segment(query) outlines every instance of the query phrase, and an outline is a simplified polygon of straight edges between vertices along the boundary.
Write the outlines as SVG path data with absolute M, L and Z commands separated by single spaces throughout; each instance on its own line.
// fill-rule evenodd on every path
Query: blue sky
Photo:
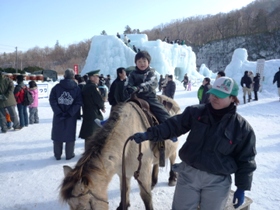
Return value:
M 122 0 L 29 0 L 0 0 L 0 26 L 1 30 L 0 37 L 0 53 L 7 52 L 14 52 L 16 46 L 19 51 L 24 51 L 37 46 L 41 48 L 47 47 L 54 47 L 57 39 L 62 46 L 66 47 L 70 44 L 77 43 L 86 39 L 90 39 L 93 35 L 100 35 L 101 31 L 105 30 L 108 35 L 114 35 L 118 32 L 121 33 L 125 30 L 125 26 L 128 25 L 133 29 L 138 29 L 141 31 L 152 28 L 161 24 L 169 23 L 173 20 L 199 15 L 214 14 L 221 12 L 225 13 L 235 9 L 239 9 L 255 0 L 236 0 L 232 1 L 222 0 L 145 0 L 136 1 Z

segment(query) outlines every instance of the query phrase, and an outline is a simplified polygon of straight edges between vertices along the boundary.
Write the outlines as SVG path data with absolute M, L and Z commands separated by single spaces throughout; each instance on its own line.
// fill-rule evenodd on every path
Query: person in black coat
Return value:
M 128 93 L 129 95 L 135 92 L 137 93 L 137 97 L 142 99 L 148 102 L 151 111 L 156 117 L 159 123 L 163 122 L 171 116 L 169 114 L 163 105 L 159 101 L 156 95 L 156 90 L 158 83 L 157 78 L 155 74 L 155 69 L 151 68 L 150 67 L 151 58 L 150 54 L 146 51 L 139 51 L 135 56 L 134 60 L 136 65 L 135 69 L 130 73 L 128 78 L 125 84 L 124 91 Z
M 163 75 L 160 75 L 159 82 L 158 83 L 158 87 L 160 93 L 162 89 L 162 84 L 165 79 L 164 80 Z
M 253 79 L 253 85 L 254 97 L 254 101 L 258 101 L 258 93 L 260 86 L 260 75 L 258 72 L 255 77 Z
M 248 72 L 249 71 L 245 71 L 244 74 L 245 75 L 241 78 L 240 85 L 242 86 L 243 90 L 243 100 L 245 105 L 246 101 L 246 94 L 248 94 L 248 102 L 250 102 L 251 98 L 251 89 L 252 79 L 249 77 Z
M 88 147 L 88 144 L 91 138 L 98 127 L 99 127 L 94 120 L 97 118 L 101 120 L 103 120 L 103 116 L 101 112 L 105 113 L 105 105 L 98 88 L 99 80 L 99 71 L 101 70 L 96 70 L 88 73 L 88 75 L 89 79 L 87 83 L 83 88 L 82 92 L 83 104 L 83 119 L 81 128 L 79 136 L 80 138 L 85 139 L 85 151 Z
M 126 80 L 126 72 L 124 67 L 121 67 L 116 70 L 117 76 L 117 77 L 113 82 L 111 85 L 108 96 L 108 100 L 111 107 L 112 108 L 119 103 L 124 102 L 126 98 L 125 99 L 124 92 L 124 84 Z
M 273 81 L 273 85 L 276 81 L 277 83 L 278 92 L 279 98 L 279 102 L 280 100 L 280 68 L 279 66 L 279 71 L 275 73 Z
M 173 99 L 174 97 L 174 96 L 176 89 L 176 85 L 174 81 L 173 80 L 173 75 L 168 75 L 168 81 L 166 85 L 165 91 L 165 95 L 168 97 L 169 97 Z
M 74 151 L 75 142 L 76 138 L 76 131 L 77 117 L 79 113 L 80 108 L 83 104 L 82 100 L 81 91 L 74 79 L 74 69 L 67 69 L 64 75 L 64 79 L 52 88 L 50 95 L 49 100 L 50 105 L 53 111 L 53 120 L 52 125 L 51 138 L 53 141 L 53 147 L 54 155 L 57 160 L 60 160 L 61 158 L 63 147 L 63 142 L 66 142 L 65 149 L 66 160 L 70 160 L 75 156 Z
M 171 139 L 175 136 L 180 136 L 187 133 L 187 138 L 184 144 L 179 151 L 179 157 L 182 162 L 178 164 L 173 164 L 173 170 L 178 173 L 178 179 L 173 198 L 172 209 L 197 209 L 198 205 L 201 209 L 218 210 L 225 209 L 226 204 L 230 193 L 232 181 L 231 175 L 234 174 L 234 182 L 237 189 L 233 195 L 233 201 L 235 209 L 241 206 L 245 198 L 245 191 L 250 190 L 253 178 L 253 173 L 256 169 L 256 164 L 255 160 L 256 152 L 256 137 L 253 129 L 249 123 L 237 112 L 238 98 L 238 84 L 232 79 L 228 77 L 221 77 L 216 80 L 211 88 L 208 92 L 210 95 L 209 99 L 210 103 L 197 105 L 188 106 L 183 112 L 168 119 L 162 124 L 148 128 L 146 132 L 134 134 L 132 139 L 138 144 L 146 140 L 153 142 L 163 141 L 167 139 Z
M 106 79 L 105 80 L 105 84 L 107 87 L 109 91 L 111 84 L 111 79 L 110 75 L 107 75 Z

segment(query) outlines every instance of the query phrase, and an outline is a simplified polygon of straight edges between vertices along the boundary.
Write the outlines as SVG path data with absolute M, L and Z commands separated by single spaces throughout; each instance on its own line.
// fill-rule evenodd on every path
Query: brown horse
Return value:
M 127 102 L 116 107 L 111 113 L 109 118 L 104 126 L 96 132 L 90 143 L 89 148 L 83 154 L 73 170 L 68 166 L 64 166 L 64 171 L 65 177 L 62 183 L 60 191 L 61 199 L 69 204 L 71 210 L 108 210 L 109 208 L 107 189 L 112 178 L 116 173 L 119 177 L 121 183 L 122 169 L 122 152 L 126 140 L 136 132 L 144 132 L 150 125 L 143 111 L 133 102 Z M 159 152 L 154 150 L 154 143 L 148 141 L 142 142 L 142 166 L 138 178 L 142 183 L 143 188 L 140 186 L 140 195 L 144 203 L 146 210 L 153 210 L 151 187 L 157 182 L 157 177 L 151 179 L 151 175 L 157 176 L 159 159 Z M 130 186 L 130 180 L 137 168 L 139 163 L 137 159 L 139 151 L 138 145 L 133 141 L 129 141 L 126 147 L 125 153 L 126 183 L 127 189 L 126 194 L 126 207 L 130 206 L 129 198 Z M 178 143 L 174 143 L 170 140 L 165 140 L 165 157 L 169 159 L 172 167 L 175 161 Z M 173 100 L 161 96 L 160 101 L 162 101 L 171 114 L 177 114 L 180 110 L 178 104 Z M 176 177 L 169 177 L 169 185 L 175 185 L 176 181 Z M 122 210 L 122 203 L 119 204 L 118 210 Z M 152 165 L 154 165 L 154 170 L 152 173 Z M 173 172 L 169 173 L 174 176 Z

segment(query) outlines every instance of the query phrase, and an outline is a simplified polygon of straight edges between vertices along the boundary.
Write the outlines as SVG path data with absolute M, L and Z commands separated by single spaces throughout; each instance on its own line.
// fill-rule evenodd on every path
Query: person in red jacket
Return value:
M 26 127 L 27 127 L 29 123 L 28 119 L 27 106 L 23 104 L 24 96 L 24 89 L 28 87 L 23 83 L 24 79 L 23 75 L 18 75 L 17 78 L 17 84 L 14 90 L 14 94 L 16 99 L 18 112 L 19 116 L 20 126 L 21 128 L 25 126 Z

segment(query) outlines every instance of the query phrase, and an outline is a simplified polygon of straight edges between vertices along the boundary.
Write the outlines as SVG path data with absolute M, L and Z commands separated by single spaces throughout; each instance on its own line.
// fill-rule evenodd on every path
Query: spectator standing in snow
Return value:
M 248 95 L 248 102 L 250 102 L 251 98 L 251 89 L 252 81 L 248 74 L 248 71 L 246 71 L 245 70 L 244 75 L 241 79 L 240 84 L 242 86 L 243 90 L 243 99 L 245 105 L 246 102 L 246 95 Z
M 124 90 L 124 84 L 126 80 L 126 72 L 124 67 L 121 67 L 116 70 L 117 76 L 117 77 L 113 82 L 111 86 L 109 91 L 108 98 L 109 103 L 111 106 L 111 110 L 118 104 L 125 101 Z
M 165 91 L 165 95 L 170 98 L 174 99 L 174 95 L 176 90 L 176 85 L 174 81 L 173 80 L 173 75 L 168 75 L 168 81 L 166 85 Z
M 280 102 L 280 68 L 279 66 L 279 71 L 275 73 L 273 81 L 273 85 L 276 81 L 277 85 L 278 91 L 279 100 Z
M 182 162 L 178 164 L 173 165 L 173 170 L 178 173 L 178 178 L 173 198 L 172 210 L 195 209 L 199 206 L 201 210 L 224 210 L 230 193 L 232 181 L 231 175 L 234 174 L 235 184 L 237 188 L 233 196 L 234 207 L 237 208 L 241 206 L 245 198 L 245 190 L 251 190 L 253 174 L 256 168 L 255 155 L 256 157 L 256 137 L 253 129 L 249 123 L 240 115 L 235 111 L 239 102 L 237 97 L 238 93 L 238 85 L 233 79 L 226 77 L 221 77 L 214 82 L 213 87 L 209 90 L 210 98 L 210 103 L 198 105 L 188 106 L 182 114 L 176 115 L 168 119 L 162 124 L 148 128 L 146 132 L 133 134 L 133 139 L 137 144 L 147 140 L 154 142 L 162 141 L 188 133 L 186 141 L 179 151 L 179 156 Z
M 95 122 L 94 120 L 97 118 L 101 120 L 103 120 L 103 116 L 101 112 L 105 113 L 105 108 L 104 101 L 102 97 L 98 88 L 99 80 L 99 74 L 100 70 L 94 70 L 92 71 L 87 73 L 89 77 L 89 79 L 87 83 L 83 88 L 82 92 L 83 104 L 83 118 L 82 125 L 80 131 L 79 137 L 83 139 L 85 139 L 85 150 L 87 149 L 91 138 L 94 134 L 98 126 Z
M 184 76 L 183 80 L 180 82 L 183 82 L 183 85 L 186 91 L 187 88 L 187 84 L 188 86 L 189 79 L 187 75 L 187 72 Z
M 199 100 L 199 104 L 201 104 L 208 103 L 209 101 L 209 95 L 208 90 L 210 90 L 212 86 L 211 86 L 210 82 L 211 82 L 210 78 L 207 77 L 203 80 L 202 84 L 198 90 L 197 95 Z
M 62 80 L 52 88 L 49 99 L 49 102 L 53 112 L 53 118 L 52 125 L 51 138 L 53 141 L 53 148 L 54 156 L 56 160 L 60 160 L 62 154 L 63 148 L 63 144 L 65 141 L 65 152 L 66 160 L 72 159 L 75 155 L 74 151 L 76 136 L 76 129 L 77 119 L 79 112 L 80 108 L 83 104 L 82 100 L 81 91 L 74 79 L 75 74 L 73 69 L 67 69 L 64 74 L 64 79 Z
M 260 75 L 258 72 L 255 77 L 253 79 L 253 85 L 254 97 L 254 101 L 258 101 L 258 93 L 260 86 Z
M 252 71 L 248 71 L 248 75 L 251 79 L 252 82 L 251 87 L 251 91 L 253 91 L 253 83 L 254 75 Z
M 111 79 L 110 75 L 107 75 L 106 79 L 105 80 L 105 84 L 107 87 L 109 91 L 111 84 Z
M 30 106 L 29 104 L 29 124 L 38 123 L 39 123 L 38 108 L 38 90 L 36 82 L 32 80 L 32 81 L 29 82 L 29 92 L 31 92 L 33 100 L 33 102 Z
M 225 72 L 223 71 L 219 71 L 217 74 L 216 79 L 221 78 L 219 77 L 224 77 L 225 76 Z
M 160 80 L 159 78 L 158 87 L 160 93 L 162 89 L 162 85 L 164 84 L 162 84 L 164 80 L 163 75 L 160 75 Z
M 161 84 L 162 91 L 162 95 L 165 95 L 165 90 L 168 80 L 168 74 L 166 74 L 164 79 Z
M 26 127 L 27 127 L 29 123 L 28 120 L 27 106 L 23 104 L 24 98 L 24 89 L 28 89 L 27 88 L 23 81 L 24 81 L 24 76 L 22 75 L 18 75 L 17 78 L 17 84 L 14 90 L 14 94 L 17 102 L 17 106 L 19 117 L 20 124 L 21 128 L 25 126 Z
M 6 113 L 6 109 L 10 115 L 11 120 L 13 123 L 13 127 L 15 131 L 19 130 L 21 129 L 17 113 L 15 109 L 15 107 L 17 103 L 14 94 L 14 85 L 12 80 L 4 75 L 1 71 L 0 74 L 0 120 L 1 132 L 3 133 L 7 133 L 8 127 L 7 129 Z

